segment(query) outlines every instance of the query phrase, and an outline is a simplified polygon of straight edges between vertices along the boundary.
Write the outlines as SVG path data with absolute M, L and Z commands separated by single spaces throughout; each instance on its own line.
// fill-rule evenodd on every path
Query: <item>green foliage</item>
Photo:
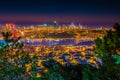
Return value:
M 50 59 L 50 60 L 42 62 L 42 63 L 48 70 L 48 72 L 46 73 L 41 74 L 44 76 L 44 80 L 64 80 L 64 79 L 59 72 L 59 70 L 63 67 L 61 65 L 52 59 Z
M 44 80 L 81 80 L 82 78 L 82 65 L 76 65 L 72 66 L 74 65 L 67 67 L 69 66 L 63 66 L 57 62 L 51 59 L 42 63 L 48 70 L 48 72 L 43 74 L 44 78 Z
M 107 31 L 106 30 L 106 35 L 104 37 L 96 39 L 95 42 L 96 42 L 96 46 L 95 49 L 96 47 L 95 51 L 97 48 L 98 52 L 98 54 L 100 50 L 105 53 L 110 53 L 108 54 L 113 55 L 113 53 L 116 53 L 116 49 L 119 49 L 120 47 L 119 43 L 120 45 L 120 33 L 119 28 L 120 26 L 117 22 L 113 27 L 113 28 Z M 114 31 L 113 32 L 113 30 L 114 30 Z
M 49 70 L 49 72 L 45 74 L 47 75 L 44 76 L 46 80 L 64 80 L 62 76 L 58 73 L 53 71 L 54 70 Z
M 29 53 L 24 50 L 24 44 L 20 43 L 19 44 L 19 40 L 22 38 L 18 37 L 19 38 L 15 39 L 12 37 L 12 33 L 10 32 L 3 32 L 2 34 L 6 43 L 7 44 L 0 44 L 1 47 L 0 52 L 0 76 L 1 80 L 31 80 L 31 79 L 33 76 L 33 74 L 28 74 L 30 73 L 26 72 L 26 64 L 31 63 L 34 61 L 35 61 L 35 60 L 34 56 L 32 59 L 29 54 Z M 32 66 L 32 70 L 31 72 L 37 73 L 37 72 Z
M 83 72 L 82 70 L 83 76 L 83 80 L 102 80 L 100 79 L 99 78 L 99 70 L 95 68 L 88 65 L 84 65 Z
M 120 74 L 120 54 L 119 54 L 115 51 L 120 49 L 120 44 L 119 46 L 120 42 L 120 26 L 117 22 L 113 27 L 113 28 L 107 31 L 105 36 L 101 38 L 99 38 L 95 40 L 96 44 L 95 50 L 94 50 L 98 57 L 100 57 L 102 59 L 103 65 L 95 72 L 94 73 L 94 74 L 98 74 L 97 75 L 100 80 L 120 80 L 120 76 L 119 78 Z M 90 72 L 91 74 L 91 71 Z
M 114 57 L 115 60 L 116 58 L 116 64 L 120 64 L 120 56 L 116 54 L 112 57 Z

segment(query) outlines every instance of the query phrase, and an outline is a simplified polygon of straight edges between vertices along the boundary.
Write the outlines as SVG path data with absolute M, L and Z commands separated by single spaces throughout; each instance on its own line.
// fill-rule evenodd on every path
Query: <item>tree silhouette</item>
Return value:
M 29 72 L 27 72 L 27 68 L 26 65 L 30 64 L 34 65 L 36 61 L 34 57 L 32 59 L 31 57 L 27 51 L 25 51 L 24 46 L 24 44 L 20 42 L 21 37 L 17 37 L 16 31 L 14 32 L 15 29 L 12 29 L 12 31 L 10 27 L 10 30 L 5 30 L 7 31 L 2 32 L 3 37 L 5 41 L 5 44 L 2 44 L 1 42 L 0 57 L 0 79 L 3 80 L 30 80 L 32 78 L 36 77 L 36 73 L 38 73 L 32 68 L 30 69 L 33 69 Z M 35 74 L 33 75 L 30 73 L 35 72 Z M 35 66 L 34 68 L 36 68 Z
M 106 32 L 105 36 L 97 39 L 95 40 L 96 44 L 95 50 L 94 50 L 95 52 L 98 56 L 99 57 L 102 59 L 103 64 L 100 69 L 95 73 L 100 75 L 99 76 L 100 80 L 120 80 L 120 67 L 119 69 L 120 65 L 120 53 L 119 55 L 120 49 L 120 24 L 116 23 L 115 23 L 112 29 L 111 29 L 107 31 Z

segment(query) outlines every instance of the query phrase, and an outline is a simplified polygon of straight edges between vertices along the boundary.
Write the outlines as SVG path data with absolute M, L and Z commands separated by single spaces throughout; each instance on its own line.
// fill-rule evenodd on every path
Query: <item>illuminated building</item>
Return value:
M 53 27 L 56 28 L 58 27 L 58 24 L 55 20 L 53 23 Z

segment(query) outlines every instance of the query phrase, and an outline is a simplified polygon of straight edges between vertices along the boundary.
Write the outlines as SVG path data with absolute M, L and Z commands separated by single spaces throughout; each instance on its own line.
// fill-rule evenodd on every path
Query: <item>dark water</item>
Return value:
M 58 41 L 54 40 L 48 40 L 34 41 L 29 40 L 23 41 L 19 41 L 25 44 L 39 45 L 52 45 L 50 46 L 55 45 L 70 45 L 68 44 L 77 45 L 92 45 L 96 43 L 94 41 L 86 40 L 80 40 L 76 42 L 76 40 L 72 39 L 68 39 L 70 40 L 56 40 Z M 4 40 L 0 40 L 0 43 L 4 43 L 5 45 L 5 41 Z

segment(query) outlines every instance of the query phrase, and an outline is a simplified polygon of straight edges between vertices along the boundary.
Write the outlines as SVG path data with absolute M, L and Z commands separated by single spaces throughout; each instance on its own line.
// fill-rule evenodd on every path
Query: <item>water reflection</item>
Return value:
M 59 40 L 33 40 L 35 41 L 29 40 L 22 40 L 21 42 L 25 43 L 26 44 L 39 45 L 47 45 L 51 46 L 58 45 L 71 45 L 69 44 L 76 45 L 91 45 L 95 44 L 95 42 L 91 40 L 80 40 L 68 39 L 66 40 L 63 39 Z

